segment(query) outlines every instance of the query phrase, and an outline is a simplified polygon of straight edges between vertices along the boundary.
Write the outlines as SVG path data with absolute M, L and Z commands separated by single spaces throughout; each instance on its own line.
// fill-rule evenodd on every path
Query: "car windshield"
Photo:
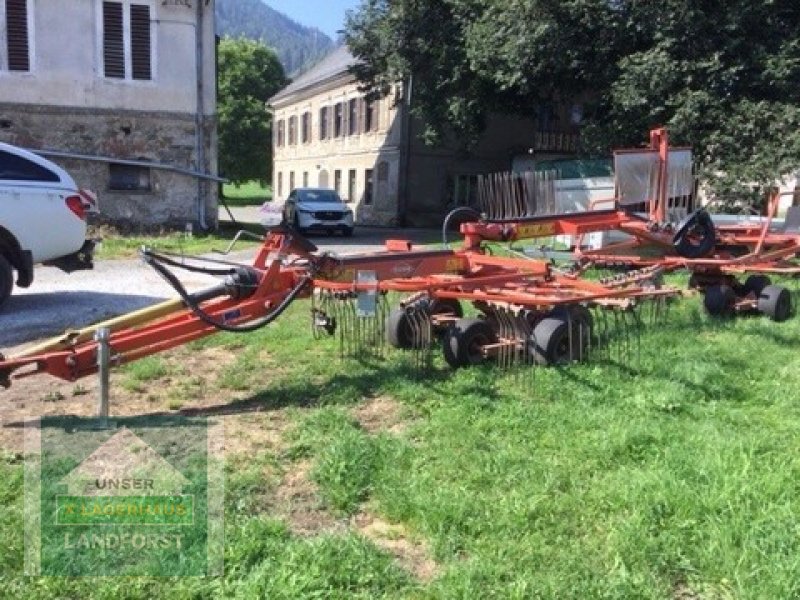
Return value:
M 340 203 L 342 202 L 337 193 L 333 190 L 300 190 L 297 192 L 298 200 L 302 202 L 313 202 L 336 203 Z

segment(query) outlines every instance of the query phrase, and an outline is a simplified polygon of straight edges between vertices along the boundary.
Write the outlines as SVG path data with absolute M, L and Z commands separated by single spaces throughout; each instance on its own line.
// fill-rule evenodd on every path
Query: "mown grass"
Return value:
M 226 576 L 207 580 L 100 580 L 26 579 L 21 576 L 22 538 L 21 505 L 22 467 L 13 456 L 0 461 L 0 526 L 5 542 L 0 550 L 0 597 L 184 598 L 352 598 L 792 598 L 800 593 L 800 318 L 779 325 L 761 317 L 711 321 L 703 312 L 699 298 L 686 298 L 674 305 L 665 324 L 648 328 L 623 361 L 608 359 L 566 368 L 503 372 L 489 367 L 450 372 L 437 355 L 430 371 L 420 373 L 406 356 L 392 351 L 384 358 L 338 361 L 334 338 L 314 343 L 306 332 L 309 304 L 298 301 L 273 326 L 246 336 L 222 334 L 194 344 L 223 346 L 240 356 L 220 394 L 237 410 L 287 411 L 294 424 L 284 455 L 260 452 L 228 471 L 226 502 Z M 302 459 L 312 461 L 310 475 L 319 487 L 322 504 L 341 519 L 365 507 L 427 542 L 440 568 L 432 582 L 417 581 L 374 544 L 353 530 L 300 537 L 263 500 L 276 485 L 265 466 Z M 416 418 L 402 433 L 367 433 L 349 412 L 360 403 L 381 395 L 412 407 Z
M 257 181 L 251 181 L 240 185 L 232 184 L 227 184 L 223 185 L 223 194 L 225 202 L 230 206 L 257 206 L 271 200 L 273 195 L 271 185 L 263 185 Z

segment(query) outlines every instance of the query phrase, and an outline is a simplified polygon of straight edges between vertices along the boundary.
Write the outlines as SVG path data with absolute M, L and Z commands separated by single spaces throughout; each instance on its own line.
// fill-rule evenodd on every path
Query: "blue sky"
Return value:
M 360 0 L 263 0 L 266 4 L 288 16 L 302 25 L 316 27 L 335 40 L 337 31 L 343 28 L 344 19 L 346 10 L 355 8 L 360 4 Z

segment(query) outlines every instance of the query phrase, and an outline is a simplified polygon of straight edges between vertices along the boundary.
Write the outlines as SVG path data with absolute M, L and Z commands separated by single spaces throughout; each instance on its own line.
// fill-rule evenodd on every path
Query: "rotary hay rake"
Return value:
M 278 318 L 295 299 L 311 297 L 314 336 L 338 335 L 341 356 L 361 357 L 383 352 L 384 343 L 414 352 L 418 366 L 428 367 L 438 338 L 446 362 L 456 368 L 492 361 L 502 366 L 567 364 L 601 353 L 625 363 L 638 351 L 639 332 L 646 322 L 666 319 L 669 301 L 680 293 L 661 284 L 662 273 L 680 268 L 691 270 L 693 283 L 705 293 L 705 306 L 712 314 L 758 310 L 781 322 L 790 315 L 792 303 L 787 289 L 771 285 L 765 273 L 798 274 L 800 266 L 793 261 L 800 250 L 800 236 L 791 231 L 777 232 L 770 228 L 780 197 L 773 196 L 765 223 L 716 227 L 705 210 L 696 211 L 675 227 L 675 209 L 688 209 L 693 204 L 689 150 L 668 148 L 666 130 L 653 130 L 649 149 L 617 152 L 617 192 L 609 208 L 564 214 L 547 214 L 553 208 L 552 177 L 520 184 L 513 178 L 498 178 L 482 185 L 483 216 L 462 224 L 463 246 L 457 250 L 416 250 L 405 240 L 388 240 L 383 252 L 338 257 L 317 251 L 315 246 L 285 224 L 268 232 L 252 266 L 208 259 L 177 257 L 144 249 L 141 256 L 178 292 L 176 299 L 49 340 L 15 356 L 0 359 L 0 384 L 42 372 L 71 381 L 98 371 L 98 331 L 108 329 L 112 365 L 123 364 L 221 331 L 246 332 L 262 328 Z M 545 260 L 491 256 L 484 242 L 507 242 L 564 234 L 579 237 L 592 232 L 612 230 L 626 233 L 632 238 L 595 251 L 580 252 L 575 267 L 561 271 Z M 224 277 L 221 284 L 189 294 L 172 270 L 183 269 Z M 610 264 L 637 269 L 627 273 L 595 281 L 582 277 L 588 266 Z M 389 293 L 408 294 L 395 310 L 389 309 Z M 463 304 L 472 304 L 478 316 L 464 316 Z M 735 277 L 740 273 L 754 273 L 742 284 Z
M 606 349 L 618 341 L 620 358 L 634 346 L 642 320 L 638 312 L 645 303 L 652 302 L 651 314 L 663 314 L 663 305 L 680 292 L 660 285 L 661 267 L 647 267 L 623 277 L 597 282 L 559 271 L 546 261 L 492 256 L 473 239 L 457 250 L 418 250 L 405 240 L 387 240 L 385 251 L 340 257 L 318 252 L 314 245 L 284 224 L 268 232 L 251 266 L 204 258 L 190 259 L 143 249 L 141 255 L 177 292 L 178 298 L 46 341 L 17 355 L 0 359 L 0 385 L 9 386 L 12 380 L 44 372 L 70 382 L 98 371 L 98 331 L 108 329 L 111 365 L 119 365 L 196 340 L 219 331 L 250 332 L 270 324 L 297 298 L 312 298 L 312 323 L 315 335 L 338 335 L 341 356 L 363 356 L 382 349 L 384 340 L 397 347 L 414 351 L 419 366 L 428 366 L 438 337 L 446 362 L 456 368 L 492 361 L 505 365 L 562 364 L 585 359 L 597 349 Z M 182 269 L 223 277 L 222 283 L 196 293 L 188 293 L 173 270 Z M 408 294 L 395 310 L 389 310 L 389 293 Z M 462 306 L 471 302 L 479 316 L 465 317 Z
M 670 148 L 665 128 L 650 131 L 650 144 L 647 148 L 615 151 L 615 197 L 592 202 L 588 211 L 553 214 L 555 190 L 553 176 L 498 174 L 482 177 L 478 184 L 481 218 L 461 226 L 468 245 L 488 240 L 508 242 L 562 235 L 574 236 L 576 262 L 571 272 L 578 274 L 592 267 L 629 268 L 659 267 L 666 272 L 684 269 L 691 273 L 690 284 L 704 295 L 704 306 L 714 316 L 760 312 L 779 322 L 791 317 L 794 303 L 789 289 L 772 284 L 769 275 L 800 276 L 800 207 L 789 207 L 783 227 L 773 225 L 782 194 L 775 190 L 769 197 L 766 216 L 755 222 L 717 224 L 703 207 L 694 210 L 697 186 L 691 167 L 691 150 L 687 148 Z M 582 248 L 586 234 L 608 231 L 623 233 L 628 238 L 591 250 Z

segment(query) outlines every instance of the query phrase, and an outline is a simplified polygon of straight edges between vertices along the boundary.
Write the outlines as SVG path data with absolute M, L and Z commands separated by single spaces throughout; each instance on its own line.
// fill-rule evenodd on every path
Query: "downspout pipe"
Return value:
M 409 192 L 408 188 L 409 184 L 408 179 L 410 170 L 411 136 L 411 117 L 410 113 L 413 93 L 413 75 L 409 74 L 408 78 L 403 83 L 403 87 L 404 99 L 402 107 L 401 120 L 401 149 L 399 171 L 399 187 L 397 213 L 397 221 L 399 226 L 403 227 L 407 226 L 407 221 L 408 199 Z
M 207 0 L 197 0 L 197 26 L 195 27 L 196 37 L 196 113 L 195 117 L 196 129 L 196 142 L 197 170 L 202 172 L 206 170 L 204 102 L 204 34 L 205 30 L 204 17 L 204 6 Z M 198 178 L 197 185 L 197 216 L 199 225 L 204 232 L 209 229 L 206 219 L 206 182 Z

